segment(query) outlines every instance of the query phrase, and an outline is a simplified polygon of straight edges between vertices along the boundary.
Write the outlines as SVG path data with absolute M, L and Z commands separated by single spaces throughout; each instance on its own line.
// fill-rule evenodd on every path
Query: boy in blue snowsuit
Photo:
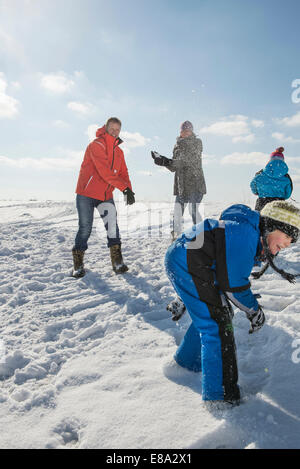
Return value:
M 283 155 L 281 152 L 281 157 L 277 156 L 279 154 L 274 152 L 271 156 L 271 159 L 264 169 L 256 173 L 256 174 L 250 184 L 251 189 L 254 194 L 259 196 L 256 202 L 255 209 L 260 211 L 268 202 L 275 200 L 283 200 L 287 199 L 291 196 L 293 188 L 292 181 L 288 173 L 289 169 L 287 165 L 284 161 Z
M 231 206 L 222 213 L 220 219 L 206 219 L 183 234 L 169 247 L 165 259 L 166 272 L 176 292 L 183 302 L 192 320 L 191 324 L 174 357 L 178 364 L 192 371 L 202 371 L 202 399 L 210 401 L 226 401 L 234 404 L 239 402 L 240 396 L 236 352 L 232 322 L 232 311 L 229 301 L 245 312 L 251 323 L 251 333 L 261 328 L 265 320 L 264 314 L 250 288 L 249 276 L 254 265 L 259 265 L 263 253 L 268 253 L 269 232 L 286 237 L 285 247 L 298 238 L 300 224 L 300 212 L 293 208 L 296 212 L 292 216 L 286 208 L 285 202 L 280 202 L 281 206 L 277 207 L 278 201 L 265 206 L 265 211 L 261 215 L 244 205 L 239 204 Z M 290 275 L 276 268 L 272 262 L 272 267 L 282 274 Z M 283 222 L 291 220 L 291 225 Z M 272 247 L 274 255 L 277 248 Z

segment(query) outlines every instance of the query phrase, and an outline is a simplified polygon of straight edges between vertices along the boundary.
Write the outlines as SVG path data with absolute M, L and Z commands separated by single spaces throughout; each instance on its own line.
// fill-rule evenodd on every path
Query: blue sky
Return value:
M 134 190 L 138 199 L 168 200 L 172 197 L 173 174 L 153 165 L 150 153 L 151 148 L 171 157 L 181 121 L 188 119 L 193 122 L 196 133 L 202 138 L 204 150 L 203 162 L 208 191 L 206 200 L 233 200 L 246 203 L 251 197 L 249 183 L 255 172 L 265 165 L 269 155 L 277 146 L 284 145 L 286 161 L 295 185 L 293 197 L 300 203 L 300 111 L 299 24 L 300 4 L 298 0 L 279 1 L 275 0 L 140 0 L 116 1 L 86 0 L 0 0 L 0 198 L 73 200 L 78 173 L 84 151 L 96 128 L 103 125 L 109 116 L 116 115 L 122 120 L 123 145 Z

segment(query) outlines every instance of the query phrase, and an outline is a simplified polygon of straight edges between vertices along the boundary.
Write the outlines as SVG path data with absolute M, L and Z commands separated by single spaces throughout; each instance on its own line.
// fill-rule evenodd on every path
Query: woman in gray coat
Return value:
M 174 181 L 174 194 L 176 197 L 175 201 L 173 227 L 172 235 L 175 240 L 182 232 L 182 220 L 185 208 L 188 203 L 189 207 L 189 213 L 191 214 L 194 226 L 202 220 L 198 210 L 204 194 L 206 193 L 206 186 L 202 166 L 202 140 L 196 136 L 193 131 L 193 126 L 191 122 L 185 121 L 181 126 L 179 136 L 173 150 L 173 158 L 171 159 L 165 157 L 156 152 L 152 151 L 151 153 L 155 163 L 160 166 L 164 166 L 172 172 L 175 172 Z

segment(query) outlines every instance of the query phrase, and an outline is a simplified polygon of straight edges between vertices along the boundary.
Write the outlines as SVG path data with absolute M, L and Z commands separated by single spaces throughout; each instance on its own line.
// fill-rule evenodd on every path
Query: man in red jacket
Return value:
M 111 117 L 103 127 L 97 130 L 95 140 L 89 144 L 86 150 L 79 174 L 76 191 L 76 203 L 79 219 L 79 229 L 75 239 L 75 244 L 72 250 L 74 265 L 73 276 L 77 278 L 84 276 L 85 272 L 83 263 L 84 253 L 88 247 L 87 242 L 92 231 L 94 208 L 97 209 L 104 223 L 107 233 L 107 244 L 110 249 L 111 258 L 113 270 L 117 273 L 125 273 L 129 268 L 124 264 L 121 251 L 121 243 L 117 219 L 117 214 L 112 193 L 116 187 L 124 193 L 126 204 L 132 205 L 135 200 L 123 152 L 119 146 L 122 141 L 119 137 L 122 122 L 116 117 Z

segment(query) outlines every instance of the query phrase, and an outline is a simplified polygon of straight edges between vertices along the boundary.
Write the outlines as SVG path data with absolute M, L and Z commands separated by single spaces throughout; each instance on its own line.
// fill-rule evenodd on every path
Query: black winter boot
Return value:
M 121 247 L 121 245 L 114 245 L 110 247 L 110 253 L 112 265 L 113 269 L 115 273 L 124 273 L 128 271 L 128 267 L 124 264 L 122 256 Z
M 72 276 L 76 278 L 80 278 L 84 276 L 86 272 L 85 271 L 83 261 L 84 255 L 84 251 L 76 250 L 77 249 L 72 249 L 72 251 L 74 267 L 72 274 Z

